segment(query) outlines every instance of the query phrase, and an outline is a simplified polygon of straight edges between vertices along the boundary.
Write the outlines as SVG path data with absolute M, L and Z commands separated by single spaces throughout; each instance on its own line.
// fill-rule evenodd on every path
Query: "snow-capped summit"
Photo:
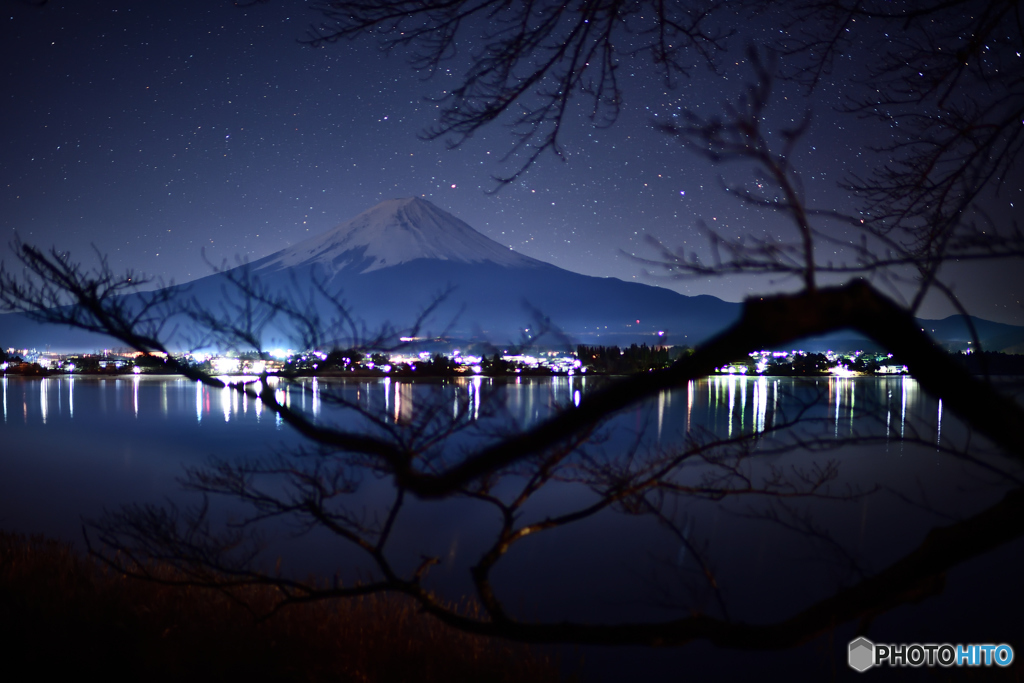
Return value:
M 365 273 L 420 259 L 430 259 L 466 263 L 488 262 L 507 267 L 539 267 L 542 262 L 520 254 L 481 234 L 464 222 L 424 199 L 413 197 L 387 200 L 328 231 L 271 255 L 252 265 L 259 271 L 275 271 L 286 268 L 318 264 L 331 272 Z

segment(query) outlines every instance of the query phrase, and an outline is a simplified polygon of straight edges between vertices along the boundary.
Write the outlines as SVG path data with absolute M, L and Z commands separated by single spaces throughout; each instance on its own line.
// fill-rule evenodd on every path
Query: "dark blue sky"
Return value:
M 651 121 L 686 106 L 708 111 L 736 93 L 747 76 L 739 41 L 735 68 L 714 76 L 701 67 L 670 91 L 644 59 L 624 60 L 625 108 L 613 128 L 596 130 L 588 124 L 583 107 L 571 112 L 566 141 L 568 163 L 547 156 L 519 182 L 491 195 L 493 176 L 511 168 L 499 161 L 513 142 L 506 128 L 495 124 L 455 151 L 418 137 L 438 111 L 426 98 L 456 83 L 459 66 L 425 81 L 400 55 L 385 56 L 368 40 L 313 49 L 298 43 L 316 17 L 302 1 L 278 0 L 241 9 L 224 0 L 141 3 L 116 0 L 82 3 L 51 1 L 42 7 L 6 0 L 0 37 L 3 146 L 0 155 L 0 226 L 4 261 L 11 263 L 7 243 L 17 232 L 23 240 L 88 256 L 92 245 L 109 254 L 111 264 L 182 282 L 209 273 L 200 252 L 213 261 L 255 259 L 330 228 L 386 198 L 422 195 L 492 238 L 523 253 L 581 273 L 645 280 L 644 266 L 620 253 L 654 256 L 642 237 L 653 234 L 671 246 L 702 246 L 700 219 L 729 235 L 789 230 L 779 219 L 746 209 L 720 190 L 718 176 L 750 170 L 714 168 L 651 127 Z M 813 101 L 814 125 L 797 155 L 809 199 L 822 206 L 853 206 L 834 184 L 845 173 L 868 167 L 862 145 L 885 137 L 885 131 L 831 110 L 844 94 L 842 68 Z M 990 319 L 1023 324 L 1021 276 L 1008 267 L 950 271 L 971 312 Z M 710 293 L 728 300 L 796 284 L 749 279 L 660 282 L 686 294 Z M 807 104 L 791 89 L 776 97 L 779 121 L 800 115 Z M 1011 216 L 1010 203 L 1022 193 L 1018 183 L 1002 193 L 993 208 L 997 217 Z M 922 313 L 932 318 L 950 314 L 949 306 L 930 305 Z

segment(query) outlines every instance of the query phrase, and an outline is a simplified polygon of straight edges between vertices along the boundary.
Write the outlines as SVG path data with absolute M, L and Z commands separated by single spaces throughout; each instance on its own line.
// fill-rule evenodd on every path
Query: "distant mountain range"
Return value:
M 333 318 L 332 308 L 312 283 L 339 296 L 368 331 L 389 324 L 404 331 L 443 292 L 448 292 L 425 319 L 417 337 L 486 341 L 500 347 L 536 337 L 542 330 L 549 330 L 540 343 L 626 344 L 631 343 L 694 345 L 726 327 L 738 317 L 742 305 L 705 295 L 690 297 L 660 287 L 574 273 L 518 253 L 486 237 L 462 221 L 425 200 L 410 198 L 387 200 L 327 232 L 241 267 L 268 292 L 292 292 L 326 320 Z M 32 323 L 17 315 L 0 316 L 0 346 L 83 350 L 122 345 L 96 335 Z M 220 310 L 226 292 L 233 288 L 228 279 L 244 272 L 238 268 L 174 287 L 179 293 L 194 298 L 212 312 Z M 1002 346 L 1024 343 L 1024 328 L 977 320 L 983 338 L 998 340 Z M 939 340 L 965 339 L 963 320 L 954 317 L 941 321 L 921 321 Z M 287 327 L 271 323 L 264 332 L 264 345 L 289 345 Z M 851 335 L 832 335 L 824 343 Z

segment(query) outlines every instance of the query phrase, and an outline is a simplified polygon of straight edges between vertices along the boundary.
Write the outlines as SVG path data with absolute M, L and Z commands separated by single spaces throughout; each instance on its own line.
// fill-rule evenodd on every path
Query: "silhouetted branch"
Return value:
M 482 127 L 496 120 L 506 120 L 516 141 L 504 160 L 515 158 L 512 174 L 496 177 L 499 186 L 515 181 L 547 151 L 565 159 L 560 135 L 574 97 L 584 98 L 588 118 L 597 125 L 608 125 L 616 119 L 623 94 L 616 73 L 622 59 L 644 56 L 661 72 L 667 82 L 692 70 L 690 51 L 711 65 L 732 30 L 717 28 L 712 19 L 728 7 L 718 0 L 669 1 L 581 0 L 572 3 L 541 1 L 510 3 L 500 0 L 336 0 L 313 5 L 325 21 L 312 27 L 307 41 L 314 46 L 367 35 L 378 37 L 382 49 L 407 51 L 412 67 L 428 76 L 438 72 L 447 61 L 457 62 L 459 44 L 457 37 L 471 31 L 481 39 L 469 53 L 471 60 L 458 85 L 443 90 L 438 100 L 442 109 L 438 122 L 425 131 L 427 139 L 446 139 L 450 147 L 460 145 Z

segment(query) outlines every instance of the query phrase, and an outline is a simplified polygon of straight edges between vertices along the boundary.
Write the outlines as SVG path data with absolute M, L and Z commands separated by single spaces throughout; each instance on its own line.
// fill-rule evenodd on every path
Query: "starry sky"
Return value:
M 685 107 L 708 112 L 739 90 L 747 76 L 737 38 L 735 67 L 713 74 L 699 67 L 670 89 L 644 59 L 622 61 L 625 106 L 613 127 L 594 129 L 582 106 L 569 112 L 564 140 L 567 161 L 547 155 L 519 181 L 494 193 L 494 176 L 509 172 L 521 158 L 503 159 L 513 143 L 506 128 L 492 124 L 456 150 L 420 138 L 439 111 L 430 97 L 457 83 L 461 68 L 455 63 L 426 80 L 399 54 L 384 55 L 370 39 L 315 48 L 300 43 L 318 16 L 299 0 L 277 0 L 240 8 L 225 0 L 48 2 L 38 7 L 23 0 L 4 0 L 0 41 L 0 118 L 4 133 L 0 155 L 0 257 L 10 264 L 9 242 L 17 234 L 25 242 L 68 250 L 88 261 L 96 247 L 116 269 L 132 268 L 167 281 L 183 282 L 209 273 L 211 263 L 253 260 L 326 230 L 388 198 L 422 195 L 493 239 L 523 253 L 580 273 L 655 283 L 688 294 L 711 294 L 735 302 L 750 294 L 798 287 L 798 282 L 748 278 L 672 281 L 629 256 L 655 257 L 644 236 L 652 235 L 672 247 L 699 248 L 705 244 L 701 221 L 728 236 L 789 230 L 779 218 L 742 206 L 721 189 L 721 177 L 750 170 L 714 167 L 651 126 Z M 850 210 L 852 200 L 835 186 L 845 173 L 864 172 L 872 162 L 863 145 L 886 136 L 875 124 L 833 111 L 844 96 L 842 68 L 808 101 L 784 86 L 776 92 L 779 122 L 813 110 L 813 125 L 797 151 L 807 196 L 818 204 Z M 1012 265 L 984 269 L 961 267 L 948 271 L 970 311 L 987 319 L 1024 325 L 1022 277 Z M 1022 191 L 1018 182 L 1000 195 L 993 210 L 997 218 L 1010 217 Z M 927 318 L 952 314 L 950 306 L 932 298 L 921 312 Z M 758 27 L 747 27 L 746 38 L 758 39 Z

